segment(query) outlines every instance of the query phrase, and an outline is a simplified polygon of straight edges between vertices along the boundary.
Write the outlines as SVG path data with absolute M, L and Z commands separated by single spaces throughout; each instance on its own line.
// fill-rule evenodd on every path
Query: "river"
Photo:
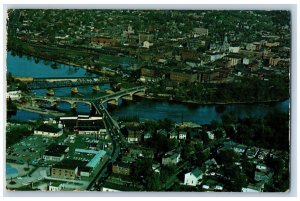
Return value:
M 121 104 L 121 106 L 114 110 L 110 111 L 113 117 L 138 116 L 142 119 L 160 119 L 169 118 L 177 122 L 188 121 L 203 124 L 209 123 L 215 119 L 220 119 L 223 113 L 227 112 L 231 112 L 238 117 L 242 118 L 250 116 L 255 117 L 261 117 L 274 110 L 289 112 L 289 100 L 275 103 L 236 104 L 230 104 L 223 106 L 221 113 L 215 105 L 192 105 L 181 103 L 172 103 L 165 101 L 141 100 L 125 105 Z M 59 64 L 57 68 L 53 68 L 50 64 L 41 59 L 37 64 L 34 58 L 13 56 L 8 52 L 7 63 L 8 71 L 16 76 L 27 77 L 77 77 L 98 76 L 87 72 L 85 69 L 66 65 Z M 100 86 L 100 92 L 93 92 L 91 86 L 78 87 L 78 90 L 82 97 L 94 97 L 103 94 L 106 89 L 110 89 L 110 85 L 107 84 Z M 16 115 L 11 116 L 11 119 L 24 121 L 42 118 L 45 116 L 29 112 L 18 110 Z M 55 96 L 66 96 L 71 95 L 70 88 L 60 88 L 55 90 L 54 88 Z M 77 104 L 77 113 L 86 114 L 89 112 L 89 107 L 85 104 Z M 58 103 L 58 109 L 64 111 L 69 111 L 70 105 L 66 103 Z M 35 90 L 31 93 L 38 95 L 45 95 L 47 90 Z

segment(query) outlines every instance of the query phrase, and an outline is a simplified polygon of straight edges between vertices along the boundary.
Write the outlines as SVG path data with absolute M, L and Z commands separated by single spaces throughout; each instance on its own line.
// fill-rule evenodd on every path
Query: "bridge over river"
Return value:
M 90 77 L 86 78 L 82 77 L 75 77 L 69 78 L 71 77 L 61 78 L 17 78 L 19 77 L 15 78 L 18 79 L 27 83 L 27 86 L 29 90 L 43 89 L 57 88 L 66 87 L 73 87 L 89 85 L 93 85 L 93 86 L 97 85 L 101 85 L 109 82 L 109 79 L 104 77 Z

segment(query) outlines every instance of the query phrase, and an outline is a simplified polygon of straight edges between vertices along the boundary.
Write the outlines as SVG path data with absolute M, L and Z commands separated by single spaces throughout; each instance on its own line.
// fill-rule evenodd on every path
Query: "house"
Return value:
M 222 191 L 224 186 L 223 184 L 219 183 L 216 181 L 212 179 L 207 179 L 209 180 L 203 181 L 202 188 L 203 189 L 211 191 L 212 190 L 218 191 Z
M 180 160 L 180 153 L 175 152 L 175 150 L 171 150 L 173 151 L 170 151 L 166 153 L 165 154 L 162 158 L 162 164 L 165 165 L 176 165 Z
M 185 140 L 187 137 L 187 132 L 185 131 L 179 131 L 179 139 L 181 140 Z
M 130 165 L 131 164 L 123 162 L 119 162 L 115 164 L 114 164 L 112 168 L 112 172 L 116 174 L 129 175 L 130 175 L 131 170 Z
M 238 144 L 234 146 L 234 151 L 237 153 L 242 154 L 246 151 L 247 147 L 246 145 Z
M 212 131 L 208 131 L 206 132 L 208 136 L 208 137 L 210 140 L 214 140 L 215 136 L 213 132 Z
M 244 187 L 240 190 L 243 192 L 252 192 L 250 193 L 255 192 L 253 193 L 258 192 L 263 192 L 264 186 L 264 184 L 262 183 L 259 183 L 255 184 L 248 184 L 248 186 L 246 187 Z
M 218 166 L 218 165 L 215 159 L 213 158 L 211 159 L 210 159 L 204 162 L 206 169 L 211 169 Z
M 64 188 L 64 184 L 63 184 L 59 182 L 50 182 L 48 189 L 50 191 L 60 191 Z
M 141 141 L 142 137 L 142 132 L 138 131 L 128 130 L 128 134 L 127 141 L 130 143 L 136 143 Z
M 263 172 L 267 171 L 267 165 L 262 163 L 260 163 L 256 165 L 256 169 Z
M 47 124 L 42 124 L 42 125 L 35 129 L 34 131 L 34 135 L 40 135 L 50 137 L 58 137 L 62 135 L 63 133 L 63 129 L 62 129 L 55 127 L 52 126 Z
M 149 158 L 153 159 L 154 157 L 154 152 L 153 150 L 149 148 L 149 149 L 147 148 L 136 146 L 132 147 L 130 147 L 129 150 L 128 155 L 133 158 L 143 157 L 145 158 Z
M 152 138 L 152 133 L 150 132 L 145 132 L 144 135 L 144 140 L 148 140 Z
M 51 144 L 46 150 L 46 151 L 43 156 L 43 159 L 46 161 L 62 161 L 65 157 L 69 151 L 69 147 L 65 145 L 63 145 Z
M 273 175 L 272 174 L 272 173 L 261 172 L 259 171 L 255 171 L 255 173 L 254 180 L 256 181 L 260 181 L 264 183 L 269 183 L 271 180 Z
M 159 163 L 153 163 L 152 166 L 152 170 L 155 172 L 160 174 L 160 171 L 161 167 Z
M 201 184 L 201 181 L 203 177 L 203 172 L 198 168 L 197 168 L 192 171 L 185 174 L 184 180 L 184 184 L 187 185 L 192 186 L 196 186 Z
M 151 43 L 148 41 L 144 41 L 143 43 L 143 47 L 149 49 L 152 45 L 153 47 L 153 43 Z
M 173 129 L 169 134 L 169 138 L 172 139 L 178 139 L 178 133 L 176 129 Z

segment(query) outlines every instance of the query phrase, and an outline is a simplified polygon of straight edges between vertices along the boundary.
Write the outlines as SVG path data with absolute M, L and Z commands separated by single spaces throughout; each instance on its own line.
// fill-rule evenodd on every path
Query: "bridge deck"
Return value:
M 70 80 L 58 81 L 51 81 L 51 82 L 44 80 L 38 80 L 28 83 L 27 86 L 29 90 L 43 89 L 52 88 L 71 87 L 81 86 L 90 85 L 98 85 L 107 83 L 109 81 L 105 81 L 101 79 L 79 79 L 75 81 Z

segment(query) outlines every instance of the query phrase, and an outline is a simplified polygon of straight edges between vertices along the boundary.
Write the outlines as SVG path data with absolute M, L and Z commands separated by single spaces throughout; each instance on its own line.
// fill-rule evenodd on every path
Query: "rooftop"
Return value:
M 40 131 L 47 132 L 58 133 L 61 129 L 51 126 L 47 124 L 42 124 L 42 125 L 35 129 L 35 130 Z

